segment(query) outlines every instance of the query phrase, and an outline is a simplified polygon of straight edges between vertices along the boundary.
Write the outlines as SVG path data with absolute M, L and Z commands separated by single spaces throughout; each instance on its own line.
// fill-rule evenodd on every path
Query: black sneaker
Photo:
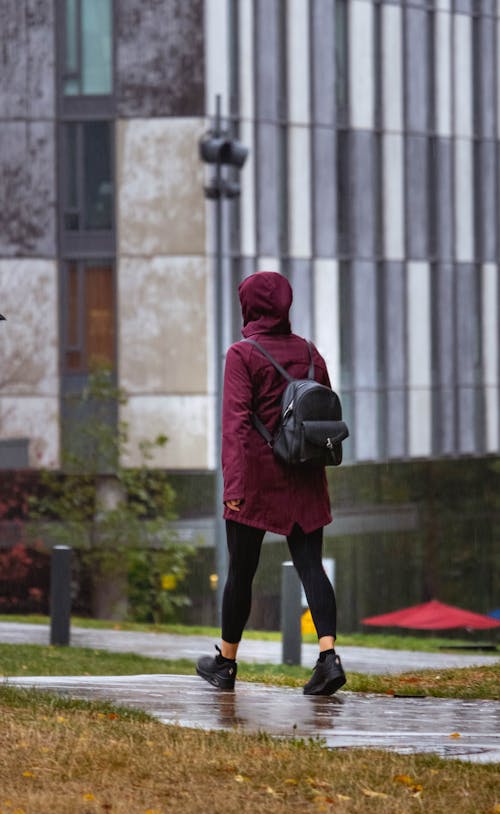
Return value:
M 340 657 L 335 653 L 328 654 L 323 662 L 318 659 L 311 678 L 308 683 L 304 686 L 303 693 L 309 695 L 330 695 L 334 693 L 346 683 L 346 677 L 341 662 Z
M 196 667 L 197 674 L 219 689 L 230 690 L 234 689 L 236 675 L 237 673 L 237 665 L 236 661 L 228 660 L 223 657 L 219 647 L 214 645 L 218 653 L 215 657 L 207 656 L 202 656 L 198 661 Z

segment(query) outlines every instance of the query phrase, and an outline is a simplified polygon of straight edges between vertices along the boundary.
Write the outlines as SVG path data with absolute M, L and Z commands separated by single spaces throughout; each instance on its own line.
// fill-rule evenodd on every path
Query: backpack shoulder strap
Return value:
M 288 382 L 295 381 L 284 368 L 274 359 L 270 353 L 256 341 L 251 339 L 246 339 L 246 341 L 255 346 L 271 363 L 275 368 Z
M 253 345 L 270 361 L 278 372 L 289 382 L 294 381 L 294 380 L 288 373 L 272 356 L 266 349 L 255 340 L 249 339 L 243 340 L 246 341 Z M 314 380 L 314 362 L 311 342 L 306 339 L 310 360 L 310 364 L 308 372 L 308 379 Z
M 313 380 L 314 380 L 314 364 L 312 346 L 311 342 L 308 340 L 306 340 L 309 352 L 310 360 L 310 365 L 308 373 L 308 379 Z

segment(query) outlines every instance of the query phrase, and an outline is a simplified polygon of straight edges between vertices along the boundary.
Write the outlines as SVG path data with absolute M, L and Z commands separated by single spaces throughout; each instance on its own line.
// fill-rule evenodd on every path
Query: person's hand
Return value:
M 232 511 L 236 511 L 236 512 L 240 511 L 240 506 L 242 502 L 242 499 L 233 499 L 235 500 L 231 500 L 225 501 L 225 503 L 226 507 Z

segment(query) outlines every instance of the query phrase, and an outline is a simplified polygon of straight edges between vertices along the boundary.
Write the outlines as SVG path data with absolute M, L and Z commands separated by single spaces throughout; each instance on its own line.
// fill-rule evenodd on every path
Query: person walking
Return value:
M 258 348 L 250 340 L 256 341 L 294 378 L 307 378 L 312 356 L 315 381 L 330 387 L 330 381 L 325 361 L 313 344 L 292 333 L 289 318 L 293 295 L 289 281 L 279 273 L 260 271 L 246 278 L 238 287 L 243 319 L 242 339 L 227 350 L 224 378 L 222 416 L 222 463 L 224 486 L 224 514 L 229 557 L 228 572 L 223 594 L 221 644 L 215 656 L 201 656 L 196 665 L 197 674 L 219 689 L 234 689 L 237 672 L 237 650 L 251 610 L 253 579 L 257 569 L 263 539 L 267 530 L 286 537 L 292 560 L 302 583 L 319 640 L 319 656 L 311 677 L 303 691 L 311 695 L 332 695 L 347 681 L 340 658 L 335 651 L 336 627 L 336 606 L 335 593 L 322 565 L 323 527 L 331 521 L 330 504 L 324 467 L 289 466 L 277 459 L 271 447 L 253 425 L 251 415 L 256 414 L 272 434 L 279 422 L 282 396 L 287 382 Z

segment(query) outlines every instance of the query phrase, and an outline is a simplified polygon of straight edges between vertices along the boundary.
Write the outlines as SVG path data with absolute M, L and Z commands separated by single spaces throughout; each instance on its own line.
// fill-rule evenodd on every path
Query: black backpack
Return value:
M 342 412 L 340 400 L 337 394 L 328 387 L 320 384 L 314 380 L 314 365 L 311 343 L 307 342 L 310 358 L 310 365 L 307 379 L 293 379 L 287 372 L 257 341 L 248 339 L 273 365 L 278 372 L 288 381 L 282 399 L 280 423 L 273 437 L 256 414 L 252 414 L 251 419 L 254 426 L 272 448 L 276 457 L 286 464 L 297 465 L 338 466 L 342 461 L 342 443 L 349 435 L 348 427 L 342 419 Z

